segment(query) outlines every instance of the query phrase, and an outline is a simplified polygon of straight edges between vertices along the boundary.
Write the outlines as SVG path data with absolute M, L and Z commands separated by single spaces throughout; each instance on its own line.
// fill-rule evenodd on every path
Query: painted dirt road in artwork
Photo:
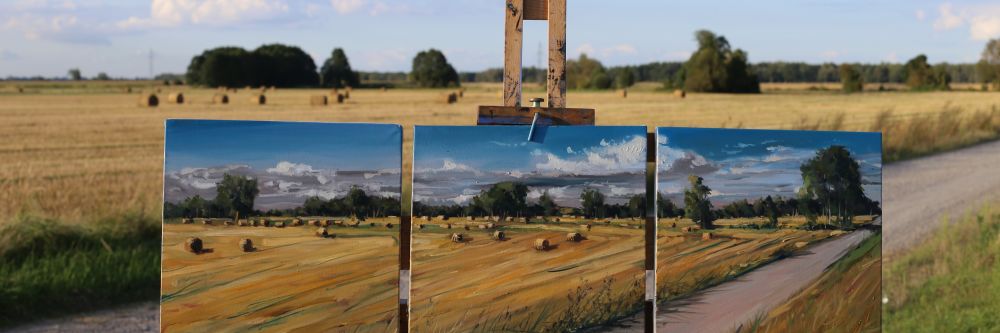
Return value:
M 161 329 L 165 332 L 293 332 L 394 332 L 398 326 L 397 316 L 400 188 L 400 127 L 385 125 L 169 120 L 166 139 L 165 191 L 161 291 Z M 253 136 L 239 135 L 251 131 Z

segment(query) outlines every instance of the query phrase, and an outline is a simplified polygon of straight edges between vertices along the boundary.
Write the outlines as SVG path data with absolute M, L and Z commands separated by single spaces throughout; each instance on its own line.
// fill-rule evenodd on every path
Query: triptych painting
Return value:
M 526 126 L 416 126 L 413 130 L 412 170 L 402 170 L 402 128 L 396 125 L 192 120 L 170 120 L 166 126 L 161 314 L 161 329 L 166 332 L 639 332 L 644 330 L 643 300 L 654 289 L 657 302 L 656 328 L 672 332 L 814 331 L 815 324 L 839 325 L 850 331 L 878 330 L 880 323 L 881 136 L 877 133 L 661 128 L 649 136 L 645 126 L 552 126 L 539 133 Z M 647 189 L 656 184 L 655 202 L 647 201 Z M 400 279 L 402 257 L 412 262 Z M 643 268 L 647 259 L 656 261 L 656 271 Z M 655 230 L 655 245 L 645 240 Z M 655 162 L 646 152 L 655 146 Z

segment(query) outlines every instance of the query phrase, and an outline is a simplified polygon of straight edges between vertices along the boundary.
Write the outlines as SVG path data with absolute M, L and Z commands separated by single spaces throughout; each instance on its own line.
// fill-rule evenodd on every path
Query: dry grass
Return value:
M 163 121 L 169 118 L 191 118 L 398 123 L 404 125 L 404 184 L 409 183 L 413 125 L 474 125 L 476 106 L 499 104 L 498 85 L 469 84 L 462 100 L 448 106 L 439 102 L 440 90 L 356 90 L 345 104 L 319 108 L 309 106 L 309 96 L 328 91 L 286 89 L 268 93 L 268 105 L 251 105 L 248 90 L 231 94 L 229 106 L 211 103 L 216 90 L 168 86 L 149 87 L 146 83 L 92 82 L 82 83 L 44 83 L 17 83 L 25 88 L 25 94 L 14 93 L 11 82 L 0 87 L 0 224 L 21 212 L 76 222 L 137 211 L 157 217 L 161 210 Z M 872 130 L 876 123 L 891 129 L 902 128 L 899 145 L 939 145 L 941 140 L 926 144 L 919 142 L 926 131 L 904 131 L 909 121 L 938 123 L 940 111 L 964 110 L 961 116 L 945 116 L 960 121 L 957 128 L 988 123 L 980 119 L 989 118 L 992 124 L 1000 127 L 1000 112 L 995 111 L 1000 101 L 1000 94 L 971 92 L 873 93 L 848 95 L 830 92 L 782 92 L 757 95 L 689 94 L 687 99 L 675 99 L 670 92 L 657 92 L 644 85 L 631 89 L 629 99 L 619 98 L 615 92 L 570 92 L 569 107 L 594 107 L 598 110 L 597 121 L 599 125 L 628 125 L 763 128 L 811 128 L 849 130 Z M 185 93 L 185 105 L 162 105 L 156 108 L 139 108 L 134 101 L 144 86 L 146 90 L 162 89 L 160 96 L 179 91 Z M 975 135 L 957 142 L 997 136 L 982 126 Z M 524 99 L 545 95 L 538 86 L 527 88 Z M 887 138 L 890 149 L 896 144 L 891 133 Z M 132 94 L 123 93 L 128 84 L 135 86 Z M 973 111 L 992 112 L 989 117 Z M 965 117 L 982 117 L 972 122 Z M 952 135 L 955 130 L 938 132 Z

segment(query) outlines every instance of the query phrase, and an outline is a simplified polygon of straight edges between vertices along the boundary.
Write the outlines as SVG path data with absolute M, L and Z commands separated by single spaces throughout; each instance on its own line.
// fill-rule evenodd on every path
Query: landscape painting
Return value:
M 879 331 L 881 327 L 881 235 L 882 157 L 880 133 L 678 128 L 658 128 L 658 178 L 657 209 L 659 217 L 657 247 L 658 329 L 674 332 L 756 332 Z
M 399 326 L 397 312 L 400 199 L 401 189 L 401 127 L 393 125 L 192 120 L 168 120 L 166 126 L 160 330 L 167 332 L 395 332 Z
M 554 126 L 538 132 L 528 141 L 530 126 L 482 126 L 476 127 L 416 126 L 414 135 L 413 232 L 412 331 L 417 332 L 532 332 L 573 331 L 600 326 L 634 314 L 642 309 L 643 286 L 645 185 L 646 173 L 646 127 Z

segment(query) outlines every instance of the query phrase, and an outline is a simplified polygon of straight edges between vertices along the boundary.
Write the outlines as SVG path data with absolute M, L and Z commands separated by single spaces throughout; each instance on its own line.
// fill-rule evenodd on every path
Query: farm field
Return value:
M 392 332 L 397 330 L 398 228 L 386 229 L 386 222 L 398 226 L 399 218 L 376 218 L 366 221 L 358 227 L 334 226 L 327 228 L 336 237 L 322 238 L 315 236 L 316 226 L 261 227 L 227 226 L 217 222 L 213 225 L 181 224 L 175 220 L 165 224 L 163 232 L 162 318 L 161 327 L 164 332 L 207 331 L 314 331 L 335 332 L 349 328 L 353 331 Z M 204 243 L 205 253 L 195 254 L 185 250 L 184 243 L 188 237 L 199 237 Z M 252 239 L 255 250 L 245 253 L 239 244 L 242 238 Z
M 481 229 L 477 226 L 487 222 L 469 222 L 457 218 L 446 221 L 437 218 L 430 221 L 422 220 L 415 222 L 413 246 L 413 280 L 411 326 L 414 332 L 508 332 L 563 331 L 604 323 L 635 312 L 642 307 L 644 243 L 641 221 L 615 220 L 609 224 L 583 219 L 563 219 L 559 223 L 534 220 L 529 223 L 501 223 L 493 229 Z M 551 248 L 541 252 L 534 248 L 535 239 L 549 239 Z M 565 235 L 572 232 L 580 232 L 586 238 L 578 242 L 567 240 Z M 494 231 L 504 232 L 507 239 L 499 241 L 490 238 Z M 454 233 L 462 233 L 466 240 L 454 243 L 449 236 Z

